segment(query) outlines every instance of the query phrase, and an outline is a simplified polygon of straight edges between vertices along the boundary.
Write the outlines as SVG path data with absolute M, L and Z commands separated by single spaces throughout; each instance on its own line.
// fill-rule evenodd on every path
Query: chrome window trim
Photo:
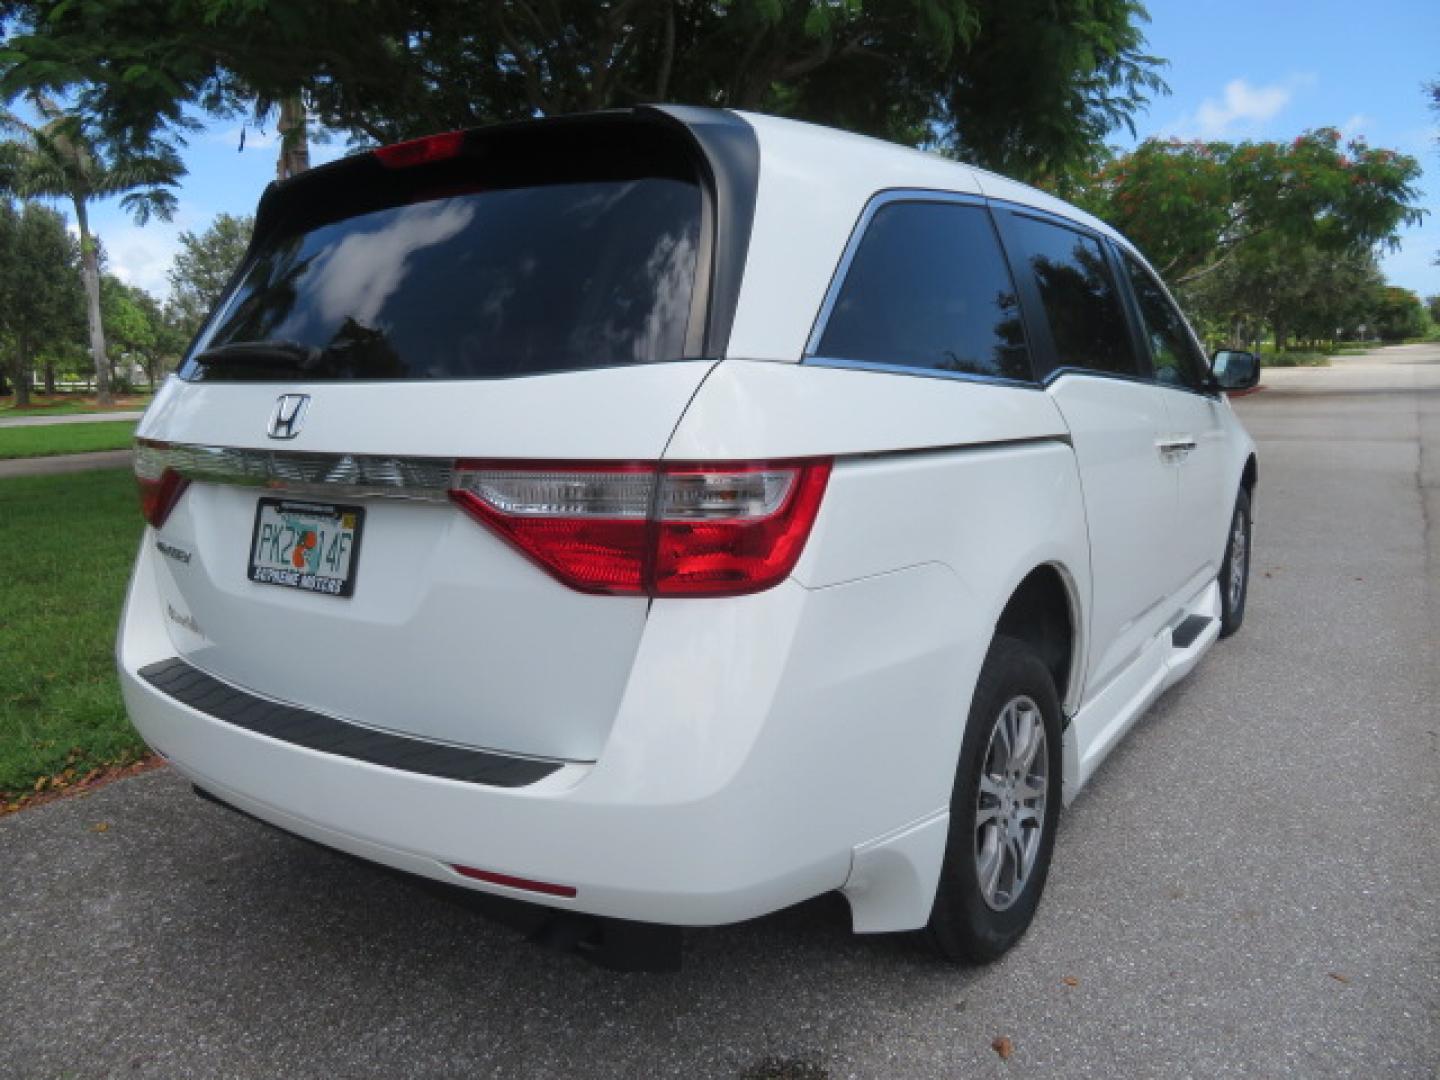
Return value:
M 1113 381 L 1134 383 L 1153 388 L 1158 385 L 1154 379 L 1146 375 L 1127 373 L 1111 372 L 1075 366 L 1065 366 L 1052 369 L 1041 381 L 1042 387 L 1047 388 L 1063 377 L 1087 377 Z
M 937 368 L 887 362 L 818 356 L 807 356 L 803 362 L 806 366 L 844 370 L 854 370 L 890 374 L 902 374 L 915 377 L 990 384 L 1028 390 L 1038 390 L 1043 389 L 1037 382 L 968 372 L 956 372 Z

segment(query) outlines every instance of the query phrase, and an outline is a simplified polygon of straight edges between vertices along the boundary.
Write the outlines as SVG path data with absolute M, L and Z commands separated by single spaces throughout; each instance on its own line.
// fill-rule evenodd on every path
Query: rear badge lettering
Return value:
M 162 540 L 157 540 L 155 546 L 159 552 L 169 558 L 184 564 L 190 564 L 192 557 L 192 553 L 172 544 Z
M 166 608 L 167 615 L 172 621 L 188 630 L 195 635 L 203 638 L 205 636 L 197 621 L 191 615 L 178 613 L 168 602 Z

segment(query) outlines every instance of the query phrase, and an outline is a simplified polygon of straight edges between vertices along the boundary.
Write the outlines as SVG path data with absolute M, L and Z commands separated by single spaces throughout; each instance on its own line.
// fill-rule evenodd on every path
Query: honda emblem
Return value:
M 286 394 L 280 396 L 271 415 L 268 427 L 269 437 L 277 439 L 292 439 L 299 434 L 310 400 L 309 394 Z

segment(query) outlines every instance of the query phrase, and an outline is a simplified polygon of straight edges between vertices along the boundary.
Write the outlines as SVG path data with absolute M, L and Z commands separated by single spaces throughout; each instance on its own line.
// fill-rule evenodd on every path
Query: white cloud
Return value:
M 1185 116 L 1169 127 L 1167 134 L 1208 139 L 1219 139 L 1253 130 L 1276 116 L 1290 104 L 1299 88 L 1315 81 L 1312 75 L 1297 75 L 1279 83 L 1257 86 L 1242 78 L 1233 80 L 1224 87 L 1220 98 L 1209 98 L 1203 101 L 1193 114 Z
M 100 238 L 107 261 L 106 269 L 128 284 L 140 287 L 162 301 L 170 294 L 168 273 L 179 247 L 179 235 L 182 231 L 203 229 L 208 219 L 195 211 L 190 204 L 181 203 L 171 221 L 166 222 L 153 217 L 145 226 L 138 226 L 116 206 L 106 205 L 104 217 L 98 212 L 93 227 Z
M 179 233 L 187 229 L 196 230 L 205 222 L 188 204 L 181 204 L 169 223 L 153 217 L 145 227 L 137 226 L 126 212 L 120 209 L 115 199 L 91 204 L 91 233 L 99 238 L 105 261 L 103 268 L 128 284 L 142 288 L 159 300 L 164 300 L 170 293 L 168 273 L 179 246 Z M 69 207 L 65 204 L 65 226 L 70 235 L 78 240 L 80 233 Z
M 1364 138 L 1367 130 L 1373 123 L 1373 119 L 1365 114 L 1355 114 L 1345 121 L 1339 128 L 1342 141 L 1349 141 L 1357 138 Z
M 178 241 L 179 225 L 152 222 L 146 226 L 113 227 L 102 234 L 101 239 L 110 271 L 127 284 L 140 287 L 160 300 L 169 295 L 170 288 L 167 275 L 179 246 Z

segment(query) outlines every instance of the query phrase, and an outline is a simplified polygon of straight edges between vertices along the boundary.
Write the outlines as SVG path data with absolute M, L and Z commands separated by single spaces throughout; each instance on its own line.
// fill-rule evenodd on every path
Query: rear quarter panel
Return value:
M 792 704 L 780 715 L 803 716 L 812 741 L 830 724 L 832 748 L 861 746 L 891 781 L 864 824 L 877 835 L 947 806 L 970 697 L 999 616 L 1019 583 L 1037 566 L 1050 563 L 1062 571 L 1082 612 L 1090 601 L 1089 548 L 1076 465 L 1063 422 L 1048 395 L 1038 390 L 962 381 L 797 365 L 726 361 L 712 373 L 678 427 L 666 455 L 674 459 L 779 458 L 834 454 L 836 462 L 818 519 L 793 578 L 814 595 L 834 592 L 825 665 L 798 665 L 778 695 Z M 917 568 L 932 571 L 905 582 L 928 581 L 928 602 L 898 593 L 892 606 L 882 603 L 884 578 L 894 578 L 896 589 Z M 823 666 L 830 672 L 824 694 L 800 686 Z M 890 664 L 891 656 L 924 657 L 924 663 Z M 875 595 L 851 591 L 861 581 L 876 585 Z M 827 703 L 824 708 L 798 707 L 801 699 Z M 1084 619 L 1076 630 L 1083 650 Z

